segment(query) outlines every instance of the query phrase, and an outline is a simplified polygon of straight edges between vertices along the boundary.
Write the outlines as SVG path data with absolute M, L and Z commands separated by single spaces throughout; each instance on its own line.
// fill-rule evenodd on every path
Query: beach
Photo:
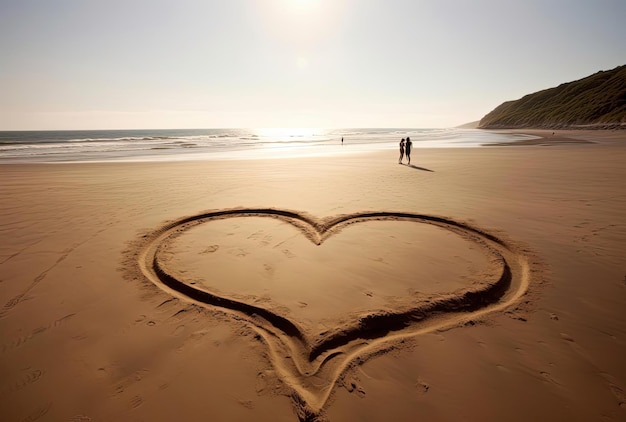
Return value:
M 349 142 L 336 154 L 279 158 L 70 163 L 20 163 L 0 165 L 0 355 L 0 419 L 10 421 L 163 421 L 174 420 L 256 421 L 512 420 L 620 421 L 626 418 L 626 196 L 626 133 L 620 131 L 536 131 L 507 131 L 537 136 L 534 142 L 467 148 L 414 148 L 411 165 L 397 165 L 397 150 L 382 148 L 351 153 Z

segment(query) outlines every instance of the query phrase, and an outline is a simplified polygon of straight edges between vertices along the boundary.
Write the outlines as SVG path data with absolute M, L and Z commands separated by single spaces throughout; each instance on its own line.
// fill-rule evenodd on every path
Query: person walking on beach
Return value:
M 406 144 L 405 148 L 406 154 L 408 161 L 408 165 L 410 165 L 411 161 L 411 154 L 412 142 L 408 136 L 406 139 Z
M 403 137 L 399 144 L 400 154 L 399 160 L 398 163 L 401 164 L 404 156 L 405 150 L 405 140 Z

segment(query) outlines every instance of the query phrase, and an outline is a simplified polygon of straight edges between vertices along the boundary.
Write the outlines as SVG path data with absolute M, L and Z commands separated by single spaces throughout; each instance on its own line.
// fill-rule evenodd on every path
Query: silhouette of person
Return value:
M 406 139 L 406 144 L 405 148 L 406 154 L 408 161 L 409 166 L 411 162 L 411 154 L 412 142 L 408 136 Z
M 342 146 L 344 141 L 343 137 L 342 136 L 341 141 Z
M 405 140 L 403 137 L 399 144 L 400 154 L 398 163 L 401 164 L 402 164 L 402 160 L 404 156 L 405 150 Z

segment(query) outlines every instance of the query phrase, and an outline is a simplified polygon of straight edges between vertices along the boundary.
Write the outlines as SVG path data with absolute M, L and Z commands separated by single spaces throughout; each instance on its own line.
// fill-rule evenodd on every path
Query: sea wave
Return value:
M 328 153 L 341 154 L 387 149 L 396 149 L 400 138 L 412 137 L 414 148 L 473 147 L 488 143 L 506 142 L 508 135 L 476 130 L 450 128 L 436 129 L 406 129 L 398 128 L 362 129 L 346 128 L 329 130 L 323 129 L 306 130 L 290 129 L 271 130 L 239 129 L 112 131 L 0 132 L 0 163 L 27 162 L 154 160 L 209 158 L 221 158 L 274 157 Z M 239 154 L 229 154 L 235 150 Z

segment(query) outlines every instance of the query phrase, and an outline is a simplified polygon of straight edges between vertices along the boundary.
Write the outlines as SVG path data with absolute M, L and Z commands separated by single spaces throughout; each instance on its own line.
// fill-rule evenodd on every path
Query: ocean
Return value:
M 452 128 L 448 129 L 323 129 L 286 128 L 282 129 L 210 129 L 126 130 L 64 131 L 0 131 L 0 164 L 15 163 L 111 162 L 198 160 L 217 159 L 221 160 L 236 159 L 281 158 L 350 154 L 379 150 L 397 150 L 400 139 L 410 137 L 414 148 L 478 147 L 484 145 L 527 139 L 533 136 L 513 134 L 499 134 L 480 130 Z

